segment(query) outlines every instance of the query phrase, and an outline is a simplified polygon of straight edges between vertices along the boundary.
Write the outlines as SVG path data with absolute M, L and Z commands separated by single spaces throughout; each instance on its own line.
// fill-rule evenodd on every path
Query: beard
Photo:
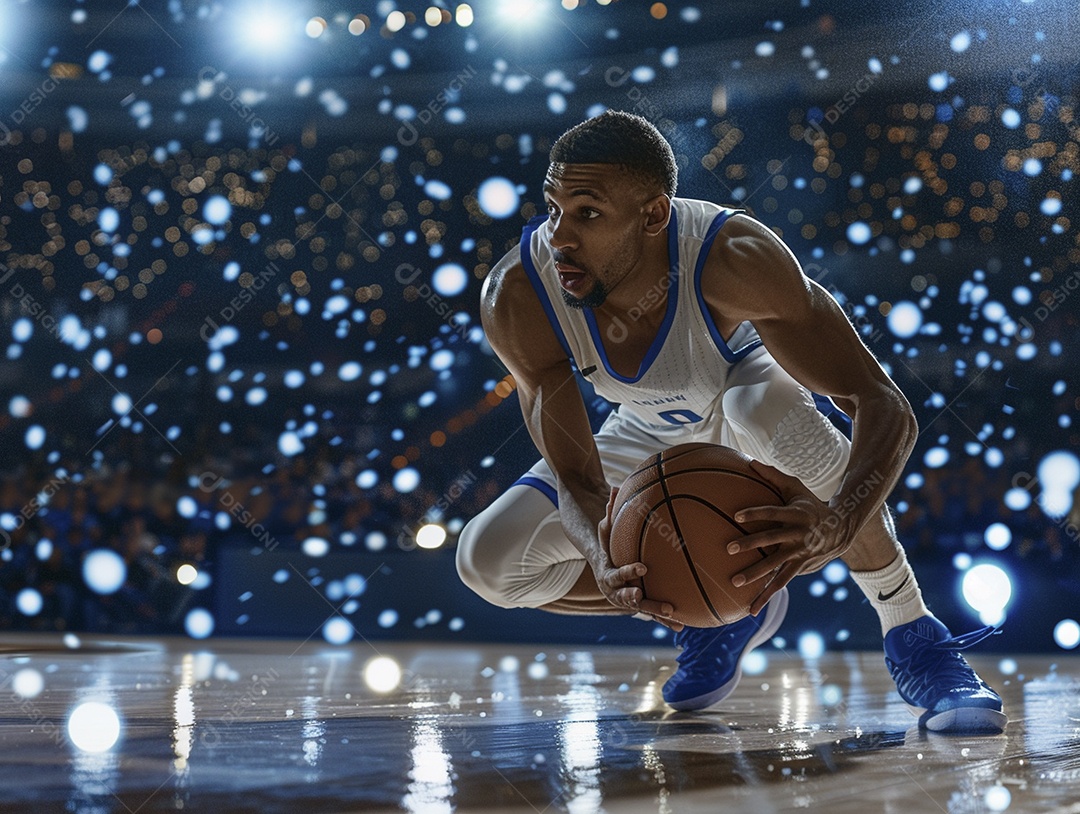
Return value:
M 572 294 L 564 289 L 560 289 L 563 301 L 569 308 L 582 309 L 588 308 L 593 309 L 600 307 L 605 301 L 608 295 L 608 290 L 602 282 L 597 280 L 589 292 L 582 297 L 576 297 Z

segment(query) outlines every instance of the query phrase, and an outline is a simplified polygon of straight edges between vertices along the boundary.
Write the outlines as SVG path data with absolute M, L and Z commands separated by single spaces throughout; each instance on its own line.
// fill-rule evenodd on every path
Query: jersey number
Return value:
M 679 410 L 673 410 L 663 411 L 658 413 L 659 417 L 672 424 L 679 425 L 696 423 L 704 420 L 703 417 L 689 410 L 681 409 Z

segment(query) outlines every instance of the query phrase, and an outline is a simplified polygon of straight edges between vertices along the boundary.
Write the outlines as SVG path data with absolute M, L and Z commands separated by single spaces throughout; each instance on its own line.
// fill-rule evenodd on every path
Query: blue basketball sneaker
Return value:
M 682 647 L 682 652 L 676 657 L 679 667 L 664 685 L 662 694 L 666 703 L 675 709 L 683 711 L 704 709 L 728 697 L 735 689 L 741 677 L 741 665 L 743 658 L 755 648 L 770 639 L 780 627 L 788 609 L 788 593 L 786 587 L 772 597 L 764 609 L 756 616 L 750 616 L 728 625 L 715 628 L 701 628 L 685 627 L 675 634 L 675 644 Z
M 977 675 L 958 651 L 969 647 L 994 634 L 997 629 L 989 626 L 954 638 L 945 625 L 930 614 L 888 631 L 885 637 L 885 662 L 896 684 L 899 693 L 913 714 L 919 717 L 919 727 L 938 732 L 1001 732 L 1007 722 L 1000 696 Z

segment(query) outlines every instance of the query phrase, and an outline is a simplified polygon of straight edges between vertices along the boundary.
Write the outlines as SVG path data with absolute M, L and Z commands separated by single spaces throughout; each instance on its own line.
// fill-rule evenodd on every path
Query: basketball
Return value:
M 645 598 L 671 603 L 674 609 L 671 618 L 692 627 L 718 627 L 746 617 L 753 600 L 765 589 L 771 578 L 755 581 L 736 589 L 730 578 L 772 552 L 776 546 L 728 554 L 727 544 L 748 534 L 773 528 L 775 524 L 763 521 L 741 524 L 733 518 L 739 510 L 756 506 L 785 504 L 779 490 L 760 478 L 750 467 L 750 458 L 735 449 L 701 442 L 676 445 L 643 461 L 620 487 L 612 515 L 610 554 L 615 567 L 641 561 L 647 568 L 646 575 L 627 584 L 642 589 Z

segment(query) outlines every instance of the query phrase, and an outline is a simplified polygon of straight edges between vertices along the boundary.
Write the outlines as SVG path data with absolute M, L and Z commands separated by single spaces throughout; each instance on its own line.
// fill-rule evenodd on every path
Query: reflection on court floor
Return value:
M 774 651 L 758 664 L 721 708 L 696 715 L 668 712 L 658 696 L 671 664 L 669 649 L 385 645 L 342 648 L 286 641 L 113 641 L 11 637 L 0 643 L 0 812 L 175 812 L 509 811 L 628 812 L 822 810 L 832 812 L 998 812 L 1075 811 L 1080 792 L 1080 659 L 1063 657 L 973 658 L 976 668 L 1003 693 L 1011 721 L 1003 736 L 951 737 L 922 734 L 893 690 L 879 653 L 828 654 L 814 661 Z

